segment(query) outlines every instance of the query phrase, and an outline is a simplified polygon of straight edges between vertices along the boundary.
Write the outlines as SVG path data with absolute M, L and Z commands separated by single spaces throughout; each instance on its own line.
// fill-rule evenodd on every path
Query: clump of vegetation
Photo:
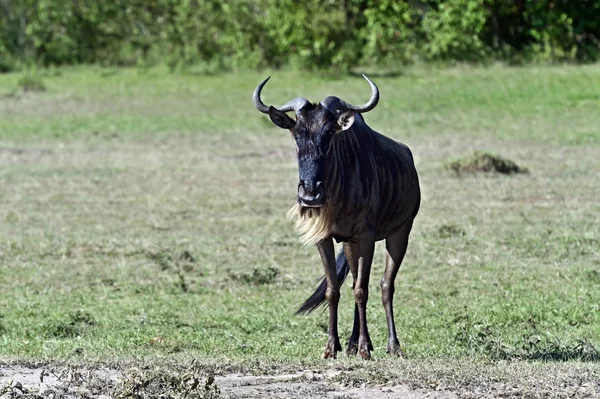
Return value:
M 162 271 L 172 270 L 177 274 L 178 280 L 177 285 L 184 293 L 189 291 L 189 285 L 187 280 L 185 274 L 193 271 L 196 260 L 189 251 L 185 250 L 180 253 L 175 253 L 169 250 L 161 250 L 157 251 L 151 251 L 147 253 L 147 257 L 159 266 Z
M 25 92 L 42 92 L 46 90 L 46 87 L 43 80 L 40 76 L 35 73 L 30 72 L 26 72 L 18 81 L 18 86 Z
M 134 370 L 128 374 L 116 390 L 116 397 L 132 397 L 163 396 L 166 392 L 168 397 L 188 397 L 204 399 L 217 399 L 222 397 L 219 387 L 215 383 L 214 372 L 210 371 L 206 372 L 198 367 L 194 366 L 185 372 L 181 373 L 164 370 Z
M 456 236 L 465 236 L 466 234 L 465 230 L 461 227 L 453 224 L 444 224 L 438 229 L 438 233 L 441 239 L 442 238 L 450 238 Z
M 4 318 L 3 314 L 0 314 L 0 336 L 7 332 L 7 328 L 4 326 L 3 322 L 3 318 Z
M 591 361 L 596 362 L 600 360 L 600 350 L 586 338 L 566 341 L 562 341 L 538 330 L 536 326 L 537 322 L 533 318 L 528 321 L 530 330 L 523 334 L 521 338 L 511 343 L 506 342 L 496 330 L 496 326 L 474 321 L 470 315 L 462 315 L 457 318 L 458 331 L 455 337 L 456 343 L 462 346 L 470 352 L 484 355 L 490 359 L 497 360 L 530 360 L 553 361 Z
M 280 273 L 279 269 L 272 267 L 268 267 L 266 268 L 254 268 L 249 271 L 240 272 L 238 273 L 230 272 L 230 278 L 235 281 L 239 281 L 247 284 L 256 285 L 266 285 L 271 284 L 275 282 Z
M 96 322 L 91 314 L 81 309 L 67 315 L 66 317 L 54 319 L 47 329 L 47 331 L 49 336 L 57 338 L 72 338 L 84 335 L 90 328 L 96 324 Z
M 476 151 L 472 154 L 452 161 L 447 164 L 447 168 L 453 171 L 458 175 L 468 174 L 483 173 L 520 174 L 529 173 L 528 169 L 520 166 L 510 160 L 497 155 L 486 152 Z
M 157 251 L 150 251 L 147 253 L 147 257 L 154 262 L 159 266 L 161 270 L 165 270 L 173 268 L 178 268 L 181 264 L 186 271 L 190 271 L 194 268 L 190 265 L 196 262 L 196 261 L 192 254 L 189 251 L 185 250 L 180 253 L 176 253 L 170 250 L 159 250 Z
M 600 271 L 598 270 L 591 270 L 586 273 L 586 276 L 589 281 L 594 283 L 596 284 L 600 284 Z M 0 334 L 1 332 L 1 325 L 0 327 Z

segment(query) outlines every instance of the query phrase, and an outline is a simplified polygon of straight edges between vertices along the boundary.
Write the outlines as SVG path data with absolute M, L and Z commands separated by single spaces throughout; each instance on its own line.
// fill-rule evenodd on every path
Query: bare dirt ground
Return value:
M 118 365 L 113 366 L 93 364 L 71 365 L 0 363 L 0 398 L 197 398 L 210 399 L 233 398 L 297 398 L 364 399 L 371 398 L 396 399 L 555 398 L 600 398 L 600 372 L 596 364 L 584 363 L 491 363 L 487 365 L 450 362 L 424 363 L 394 363 L 337 364 L 327 363 L 321 367 L 298 369 L 291 365 L 277 369 L 232 368 L 224 364 L 210 365 L 192 362 L 186 365 L 181 362 L 172 364 Z
M 449 392 L 428 392 L 418 389 L 412 389 L 405 385 L 370 385 L 363 384 L 356 386 L 333 382 L 338 373 L 322 373 L 310 371 L 272 376 L 256 376 L 233 373 L 219 376 L 207 375 L 201 377 L 194 375 L 183 375 L 178 378 L 162 378 L 144 376 L 139 370 L 120 371 L 106 368 L 82 370 L 66 367 L 44 367 L 10 366 L 0 366 L 0 397 L 45 398 L 75 398 L 79 397 L 104 399 L 110 397 L 189 397 L 212 398 L 301 398 L 362 399 L 372 398 L 395 399 L 419 399 L 424 398 L 447 399 L 459 398 L 456 394 Z
M 331 383 L 330 376 L 309 372 L 283 375 L 274 377 L 254 376 L 246 376 L 234 374 L 216 378 L 216 382 L 223 393 L 232 398 L 255 398 L 270 397 L 293 398 L 316 398 L 314 397 L 337 399 L 368 399 L 372 398 L 397 399 L 413 399 L 428 398 L 449 399 L 458 397 L 450 392 L 435 392 L 429 393 L 419 390 L 414 390 L 404 385 L 370 386 L 366 385 L 356 386 L 348 386 L 338 383 Z

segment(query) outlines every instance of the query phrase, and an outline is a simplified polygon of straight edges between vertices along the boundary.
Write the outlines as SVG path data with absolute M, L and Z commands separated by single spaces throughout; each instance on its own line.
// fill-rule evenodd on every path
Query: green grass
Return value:
M 255 85 L 267 74 L 274 75 L 264 91 L 264 102 L 280 104 L 299 94 L 316 102 L 331 93 L 357 103 L 366 101 L 369 91 L 364 80 L 352 77 L 334 79 L 281 71 L 205 77 L 95 68 L 80 68 L 37 73 L 45 92 L 22 91 L 18 74 L 0 77 L 0 357 L 70 361 L 198 358 L 247 363 L 257 360 L 296 364 L 318 361 L 326 341 L 327 312 L 318 311 L 307 317 L 293 316 L 296 309 L 311 292 L 322 270 L 315 248 L 301 246 L 284 214 L 293 203 L 297 174 L 293 140 L 252 107 L 251 95 Z M 600 338 L 600 156 L 600 67 L 411 69 L 397 77 L 371 76 L 381 89 L 381 104 L 365 118 L 373 128 L 409 144 L 415 155 L 423 189 L 423 204 L 412 234 L 407 256 L 398 278 L 395 303 L 400 338 L 408 358 L 418 361 L 562 360 L 599 361 Z M 491 151 L 530 169 L 527 175 L 458 177 L 444 168 L 447 162 L 478 150 Z M 374 265 L 368 314 L 375 359 L 384 358 L 387 335 L 377 282 L 383 270 L 383 251 L 379 245 Z M 349 285 L 342 289 L 340 324 L 342 339 L 348 339 L 352 321 L 353 299 Z
M 5 139 L 20 140 L 31 136 L 83 140 L 92 140 L 98 137 L 113 138 L 207 134 L 243 137 L 250 133 L 263 134 L 268 121 L 258 117 L 249 99 L 254 88 L 266 75 L 274 75 L 263 93 L 266 102 L 282 103 L 299 94 L 315 101 L 334 93 L 352 102 L 364 102 L 368 87 L 362 78 L 335 78 L 313 74 L 271 72 L 202 76 L 171 75 L 159 70 L 140 71 L 133 69 L 78 68 L 46 72 L 38 71 L 34 80 L 46 89 L 45 93 L 31 95 L 21 93 L 23 82 L 31 79 L 30 75 L 8 74 L 0 78 L 0 91 L 19 101 L 3 101 L 3 116 L 0 122 L 0 133 Z M 596 125 L 597 106 L 600 100 L 600 79 L 597 65 L 584 67 L 478 68 L 459 68 L 444 70 L 408 69 L 398 77 L 370 76 L 379 84 L 383 98 L 376 115 L 369 115 L 368 120 L 376 129 L 404 137 L 445 136 L 461 135 L 535 141 L 556 144 L 598 143 L 600 139 Z

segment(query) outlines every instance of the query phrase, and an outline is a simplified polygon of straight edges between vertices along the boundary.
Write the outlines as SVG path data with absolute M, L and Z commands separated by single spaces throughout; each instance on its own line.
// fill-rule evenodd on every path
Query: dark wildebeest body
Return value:
M 372 89 L 371 101 L 362 106 L 353 106 L 335 97 L 328 97 L 318 104 L 312 104 L 303 98 L 298 98 L 279 108 L 265 106 L 260 99 L 260 93 L 267 79 L 254 92 L 254 103 L 261 112 L 267 113 L 276 125 L 291 131 L 297 144 L 299 169 L 298 202 L 290 211 L 289 216 L 296 219 L 296 228 L 303 234 L 302 241 L 307 244 L 312 243 L 317 245 L 325 270 L 324 280 L 311 297 L 304 303 L 298 312 L 309 312 L 327 300 L 329 307 L 329 337 L 324 356 L 333 358 L 341 349 L 337 327 L 337 307 L 339 300 L 339 288 L 348 272 L 352 271 L 355 302 L 355 315 L 353 331 L 348 344 L 347 352 L 369 359 L 372 346 L 367 328 L 366 309 L 370 271 L 375 241 L 386 239 L 386 268 L 381 280 L 382 296 L 388 327 L 388 353 L 399 354 L 400 348 L 395 329 L 392 304 L 395 278 L 405 253 L 412 224 L 420 206 L 420 194 L 418 178 L 411 153 L 408 147 L 374 131 L 367 126 L 361 114 L 374 108 L 380 96 L 377 87 L 366 77 Z M 335 259 L 333 239 L 343 243 L 343 250 Z M 296 121 L 285 115 L 287 111 L 296 111 Z

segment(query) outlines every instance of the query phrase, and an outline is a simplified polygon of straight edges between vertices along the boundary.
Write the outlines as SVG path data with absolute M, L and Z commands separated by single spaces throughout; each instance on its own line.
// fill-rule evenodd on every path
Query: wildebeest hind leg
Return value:
M 393 297 L 395 289 L 394 282 L 400 267 L 407 248 L 409 236 L 412 226 L 412 221 L 405 224 L 395 233 L 386 239 L 386 265 L 384 274 L 380 282 L 382 293 L 382 301 L 386 315 L 388 330 L 388 341 L 387 352 L 391 355 L 396 355 L 401 356 L 402 354 L 396 331 L 393 312 Z
M 329 335 L 327 344 L 323 356 L 325 358 L 335 358 L 337 353 L 342 350 L 338 333 L 338 305 L 340 296 L 339 287 L 336 271 L 336 262 L 334 248 L 332 239 L 328 238 L 318 243 L 317 247 L 322 260 L 325 272 L 325 279 L 327 283 L 327 287 L 325 296 L 328 303 L 329 311 Z

